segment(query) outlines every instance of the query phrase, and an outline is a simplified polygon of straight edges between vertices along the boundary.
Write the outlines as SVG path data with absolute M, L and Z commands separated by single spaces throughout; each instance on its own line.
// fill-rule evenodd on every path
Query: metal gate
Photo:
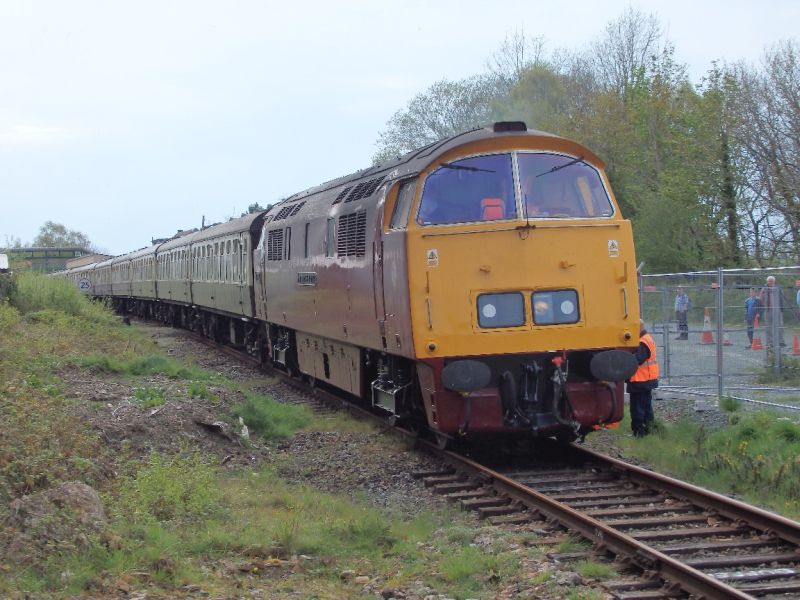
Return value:
M 719 269 L 715 271 L 650 275 L 642 275 L 641 296 L 642 316 L 658 347 L 662 386 L 688 388 L 713 394 L 717 396 L 744 396 L 757 399 L 800 402 L 800 295 L 800 266 L 772 269 Z M 682 288 L 690 301 L 685 330 L 679 329 L 679 320 L 675 311 L 678 288 Z M 750 297 L 755 299 L 748 314 L 745 302 Z

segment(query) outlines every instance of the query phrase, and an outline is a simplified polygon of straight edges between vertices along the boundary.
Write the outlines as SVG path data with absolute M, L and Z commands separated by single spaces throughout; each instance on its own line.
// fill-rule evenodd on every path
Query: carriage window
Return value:
M 468 158 L 443 164 L 426 178 L 416 222 L 422 225 L 436 225 L 500 220 L 516 218 L 516 205 L 511 154 L 498 154 Z
M 400 185 L 391 220 L 390 229 L 405 229 L 407 225 L 411 205 L 416 189 L 416 180 L 404 182 Z
M 249 284 L 250 259 L 249 242 L 248 238 L 244 238 L 242 241 L 241 265 L 240 270 L 242 284 Z
M 526 214 L 531 218 L 601 217 L 613 216 L 613 208 L 603 185 L 599 172 L 580 157 L 575 157 L 544 153 L 519 153 L 518 159 L 520 182 Z

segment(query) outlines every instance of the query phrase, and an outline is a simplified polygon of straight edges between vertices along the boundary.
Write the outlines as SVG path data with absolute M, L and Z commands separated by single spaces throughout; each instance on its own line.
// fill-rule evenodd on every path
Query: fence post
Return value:
M 663 360 L 664 368 L 664 377 L 669 384 L 670 382 L 670 323 L 671 319 L 668 306 L 669 302 L 668 293 L 668 288 L 665 287 L 660 290 L 659 297 L 661 306 L 660 309 L 662 325 L 664 346 Z
M 723 363 L 724 311 L 723 288 L 724 278 L 722 268 L 718 266 L 717 271 L 717 285 L 716 304 L 717 316 L 716 320 L 717 338 L 716 350 L 717 354 L 716 359 L 716 364 L 718 384 L 718 399 L 721 399 L 723 395 Z
M 774 367 L 774 371 L 778 376 L 781 371 L 782 356 L 781 337 L 783 330 L 781 326 L 783 325 L 781 306 L 782 292 L 781 288 L 777 284 L 772 288 L 767 287 L 771 302 L 770 313 L 770 325 L 772 332 L 772 347 Z

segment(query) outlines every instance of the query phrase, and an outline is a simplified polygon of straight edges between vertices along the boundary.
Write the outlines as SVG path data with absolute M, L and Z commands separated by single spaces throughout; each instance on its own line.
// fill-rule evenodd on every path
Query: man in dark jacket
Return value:
M 640 343 L 635 353 L 639 367 L 627 383 L 631 418 L 631 426 L 634 436 L 641 437 L 649 433 L 654 417 L 652 405 L 652 390 L 658 387 L 659 367 L 656 354 L 656 344 L 645 328 L 644 322 L 640 320 Z
M 747 333 L 749 341 L 748 348 L 752 347 L 755 324 L 756 319 L 763 319 L 763 306 L 756 289 L 753 286 L 750 290 L 750 296 L 745 300 Z

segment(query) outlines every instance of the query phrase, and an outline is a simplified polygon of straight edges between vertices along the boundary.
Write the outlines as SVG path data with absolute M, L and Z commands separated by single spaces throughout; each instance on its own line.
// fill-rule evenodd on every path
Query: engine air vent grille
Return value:
M 275 229 L 268 232 L 267 245 L 267 261 L 280 261 L 283 257 L 283 237 L 284 233 L 283 229 Z
M 359 183 L 350 194 L 345 201 L 347 203 L 371 196 L 376 190 L 384 179 L 384 177 L 378 177 Z
M 339 203 L 345 198 L 352 188 L 352 186 L 348 186 L 343 189 L 338 195 L 332 204 L 337 204 Z
M 353 256 L 360 257 L 365 256 L 366 238 L 366 211 L 362 211 L 339 216 L 338 222 L 337 235 L 337 254 L 340 256 Z

